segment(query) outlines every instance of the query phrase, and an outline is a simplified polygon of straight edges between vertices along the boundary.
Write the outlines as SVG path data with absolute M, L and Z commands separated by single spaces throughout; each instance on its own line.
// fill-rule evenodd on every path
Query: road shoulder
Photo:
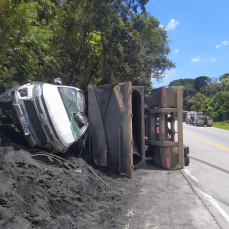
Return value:
M 185 170 L 181 170 L 181 172 L 185 179 L 186 179 L 190 186 L 196 194 L 201 200 L 204 204 L 206 208 L 210 213 L 217 223 L 222 229 L 227 229 L 229 224 L 229 219 L 228 215 L 221 207 L 214 198 L 210 195 L 209 195 L 205 189 L 196 179 L 189 171 L 188 169 L 183 169 Z
M 134 179 L 139 181 L 139 185 L 141 188 L 140 192 L 136 194 L 135 201 L 129 210 L 128 214 L 130 218 L 129 223 L 125 228 L 136 229 L 145 228 L 143 229 L 156 228 L 160 229 L 175 228 L 191 228 L 189 229 L 198 228 L 219 228 L 217 223 L 202 201 L 184 177 L 180 170 L 155 170 L 142 170 L 136 171 Z

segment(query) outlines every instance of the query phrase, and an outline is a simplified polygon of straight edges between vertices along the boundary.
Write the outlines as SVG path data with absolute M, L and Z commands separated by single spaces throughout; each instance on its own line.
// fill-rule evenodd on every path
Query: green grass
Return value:
M 225 121 L 221 122 L 213 122 L 213 127 L 224 129 L 229 130 L 229 123 L 228 123 Z

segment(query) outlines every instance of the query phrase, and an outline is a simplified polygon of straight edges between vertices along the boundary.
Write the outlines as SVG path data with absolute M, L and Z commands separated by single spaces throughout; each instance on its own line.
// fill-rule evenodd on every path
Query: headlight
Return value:
M 27 88 L 25 88 L 18 90 L 18 91 L 21 97 L 27 97 L 28 95 L 28 93 Z

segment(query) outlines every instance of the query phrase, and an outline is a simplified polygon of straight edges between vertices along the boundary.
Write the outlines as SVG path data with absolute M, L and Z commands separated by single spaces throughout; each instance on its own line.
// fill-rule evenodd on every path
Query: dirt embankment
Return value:
M 136 191 L 136 187 L 131 184 L 132 180 L 114 175 L 107 169 L 93 168 L 94 172 L 110 187 L 108 187 L 101 181 L 88 169 L 88 165 L 80 158 L 73 154 L 68 153 L 63 155 L 65 159 L 71 162 L 77 169 L 68 170 L 54 163 L 46 157 L 47 161 L 38 157 L 32 157 L 32 153 L 24 147 L 20 145 L 23 141 L 20 137 L 20 133 L 14 132 L 14 142 L 12 142 L 12 127 L 0 125 L 0 139 L 1 143 L 0 150 L 0 228 L 4 229 L 25 228 L 62 228 L 66 229 L 71 228 L 100 228 L 124 228 L 128 220 L 127 211 L 130 204 L 130 200 Z

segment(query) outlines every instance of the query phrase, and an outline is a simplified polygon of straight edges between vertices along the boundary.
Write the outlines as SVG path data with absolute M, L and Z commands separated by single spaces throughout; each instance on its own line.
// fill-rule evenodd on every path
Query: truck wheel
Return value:
M 184 150 L 184 155 L 190 154 L 189 153 L 189 146 L 183 146 Z
M 184 158 L 185 166 L 189 166 L 190 161 L 188 156 L 185 156 Z

